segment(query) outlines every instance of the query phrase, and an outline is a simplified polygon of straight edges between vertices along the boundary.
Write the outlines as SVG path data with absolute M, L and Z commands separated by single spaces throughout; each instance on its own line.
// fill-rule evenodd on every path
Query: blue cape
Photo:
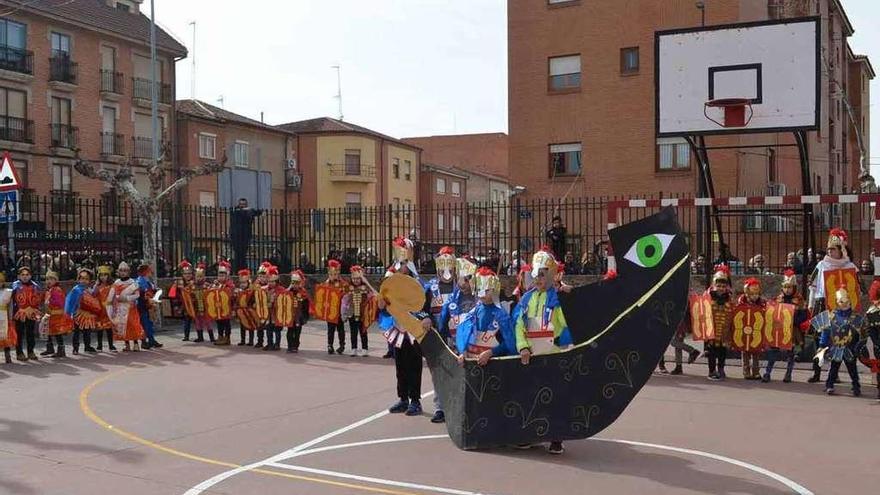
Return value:
M 456 344 L 457 350 L 461 355 L 466 351 L 474 334 L 480 330 L 488 328 L 493 322 L 497 322 L 499 327 L 497 335 L 499 342 L 492 350 L 493 356 L 516 355 L 516 341 L 512 321 L 506 311 L 495 305 L 488 305 L 478 302 L 476 307 L 465 315 L 464 319 L 459 324 L 456 334 Z

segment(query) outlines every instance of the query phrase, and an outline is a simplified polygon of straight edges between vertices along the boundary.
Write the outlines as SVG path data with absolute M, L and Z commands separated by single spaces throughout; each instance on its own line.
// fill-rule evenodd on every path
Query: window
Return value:
M 657 169 L 661 171 L 686 170 L 690 168 L 690 150 L 689 146 L 685 140 L 681 138 L 670 138 L 666 139 L 657 139 L 658 151 L 658 162 Z
M 357 149 L 345 149 L 345 175 L 355 175 L 353 176 L 361 175 L 361 150 Z
M 199 206 L 206 208 L 212 208 L 216 207 L 216 194 L 211 191 L 199 191 Z
M 31 122 L 27 121 L 27 97 L 25 92 L 4 88 L 0 88 L 0 139 L 21 142 L 29 142 L 32 138 L 33 131 Z
M 551 177 L 562 176 L 576 176 L 580 174 L 582 165 L 581 160 L 581 155 L 582 147 L 580 143 L 571 143 L 569 144 L 556 144 L 550 145 L 550 167 Z
M 216 155 L 215 153 L 216 139 L 216 135 L 206 134 L 199 134 L 199 156 L 202 158 L 211 159 L 215 159 Z
M 130 12 L 130 7 L 128 4 L 120 3 L 122 2 L 117 2 L 115 7 L 119 10 L 126 12 Z
M 775 150 L 771 148 L 768 151 L 768 183 L 775 184 L 778 180 L 778 175 L 776 155 Z
M 549 77 L 548 86 L 550 91 L 556 91 L 580 88 L 581 82 L 581 66 L 580 55 L 571 55 L 573 56 L 553 57 L 549 58 Z
M 412 164 L 410 160 L 406 160 L 404 161 L 405 169 L 404 177 L 406 181 L 411 181 L 412 175 Z
M 26 47 L 26 25 L 6 19 L 0 19 L 0 45 L 9 48 L 20 50 L 24 50 Z
M 440 178 L 436 178 L 436 193 L 439 194 L 445 194 L 446 190 L 446 184 L 445 179 Z
M 13 164 L 16 170 L 20 183 L 21 188 L 28 189 L 28 162 L 23 160 L 13 159 Z
M 438 230 L 444 230 L 444 226 L 445 222 L 444 213 L 438 212 L 437 215 L 437 226 Z
M 395 197 L 392 202 L 393 206 L 394 214 L 395 218 L 399 218 L 400 214 L 400 198 Z
M 457 181 L 451 181 L 451 192 L 452 196 L 456 197 L 460 197 L 461 195 L 461 183 Z
M 357 192 L 347 192 L 345 196 L 346 216 L 349 218 L 355 218 L 360 216 L 361 212 L 361 193 Z
M 409 221 L 410 217 L 412 208 L 412 200 L 408 199 L 404 199 L 404 219 Z
M 393 178 L 398 179 L 400 178 L 400 159 L 398 158 L 393 158 L 392 163 L 392 174 Z
M 51 47 L 53 56 L 62 56 L 69 57 L 71 43 L 69 35 L 53 32 L 51 34 Z
M 51 124 L 57 124 L 70 125 L 71 119 L 71 102 L 69 99 L 52 97 L 51 102 Z
M 639 47 L 630 47 L 628 48 L 622 48 L 620 52 L 620 68 L 621 74 L 635 74 L 639 72 Z
M 236 141 L 234 144 L 234 153 L 235 165 L 239 167 L 249 167 L 249 143 L 244 141 Z
M 453 214 L 452 217 L 452 223 L 451 230 L 454 232 L 460 232 L 461 230 L 461 216 L 457 214 Z
M 53 190 L 57 191 L 72 192 L 71 179 L 71 165 L 55 163 L 52 167 L 53 179 Z

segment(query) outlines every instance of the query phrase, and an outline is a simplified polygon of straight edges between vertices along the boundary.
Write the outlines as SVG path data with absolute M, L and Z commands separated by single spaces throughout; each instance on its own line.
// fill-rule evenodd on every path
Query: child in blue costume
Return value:
M 826 310 L 813 318 L 811 324 L 815 332 L 819 334 L 820 355 L 824 350 L 824 358 L 831 363 L 826 382 L 826 394 L 831 395 L 835 393 L 834 387 L 841 364 L 845 364 L 851 379 L 853 395 L 857 397 L 861 395 L 858 371 L 856 364 L 856 352 L 863 326 L 864 318 L 853 310 L 848 292 L 841 288 L 836 291 L 834 295 L 837 304 L 834 310 Z
M 463 363 L 465 358 L 477 359 L 479 365 L 485 366 L 491 358 L 516 354 L 516 341 L 510 316 L 499 304 L 500 281 L 491 269 L 483 267 L 477 271 L 474 279 L 475 291 L 479 301 L 476 306 L 467 313 L 459 324 L 456 335 L 456 347 L 459 354 L 459 362 Z

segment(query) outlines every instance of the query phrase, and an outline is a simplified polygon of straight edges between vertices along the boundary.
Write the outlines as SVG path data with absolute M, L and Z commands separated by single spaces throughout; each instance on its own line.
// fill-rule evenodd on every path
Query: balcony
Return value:
M 0 46 L 0 69 L 27 75 L 33 75 L 33 52 L 28 50 L 7 46 Z
M 132 157 L 141 160 L 152 160 L 152 153 L 153 139 L 149 137 L 142 137 L 136 136 L 132 138 Z M 159 155 L 161 155 L 167 143 L 163 140 L 159 142 Z
M 101 154 L 107 156 L 120 156 L 124 155 L 124 135 L 111 132 L 101 132 L 101 144 L 102 142 Z
M 114 190 L 112 190 L 101 194 L 102 215 L 107 219 L 108 223 L 115 224 L 120 223 L 124 216 L 124 206 L 121 196 Z
M 376 183 L 376 167 L 373 165 L 357 164 L 347 163 L 349 164 L 328 164 L 331 182 L 349 182 L 372 183 Z
M 49 58 L 50 66 L 50 72 L 49 81 L 51 81 L 73 85 L 77 84 L 77 80 L 78 64 L 71 61 L 69 55 L 63 53 L 59 53 Z
M 100 69 L 101 85 L 100 92 L 106 94 L 121 95 L 124 90 L 124 77 L 122 73 L 108 70 Z
M 150 79 L 134 78 L 132 80 L 132 96 L 134 100 L 139 100 L 142 102 L 150 102 L 152 97 L 152 87 Z M 158 82 L 158 93 L 157 95 L 159 103 L 169 105 L 172 100 L 172 94 L 171 85 L 169 84 Z
M 34 143 L 34 125 L 33 121 L 22 118 L 7 116 L 0 116 L 0 140 L 27 143 Z
M 49 124 L 50 132 L 51 147 L 58 148 L 75 149 L 78 144 L 78 128 L 76 127 L 65 124 Z
M 80 193 L 66 190 L 50 190 L 50 210 L 53 215 L 70 216 L 74 215 L 76 208 L 76 199 Z
M 19 189 L 19 205 L 18 203 L 19 214 L 22 220 L 29 221 L 33 220 L 37 214 L 39 209 L 39 198 L 33 189 L 27 188 Z

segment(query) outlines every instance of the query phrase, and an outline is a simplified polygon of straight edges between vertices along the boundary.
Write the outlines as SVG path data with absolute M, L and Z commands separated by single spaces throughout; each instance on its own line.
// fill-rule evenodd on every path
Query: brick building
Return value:
M 424 163 L 421 167 L 421 173 L 419 179 L 419 197 L 421 201 L 419 208 L 419 216 L 420 234 L 423 239 L 434 239 L 437 243 L 458 246 L 465 244 L 466 226 L 468 185 L 469 175 L 463 171 L 447 166 Z M 426 246 L 433 252 L 437 246 Z
M 296 147 L 296 137 L 293 133 L 197 100 L 181 100 L 176 102 L 177 118 L 177 161 L 184 167 L 191 167 L 202 162 L 221 160 L 225 152 L 227 158 L 226 169 L 218 175 L 194 178 L 180 196 L 182 204 L 227 208 L 235 206 L 239 198 L 246 198 L 253 207 L 262 209 L 277 208 L 294 208 L 298 206 Z
M 448 135 L 404 138 L 403 141 L 423 149 L 422 159 L 426 163 L 436 163 L 449 165 L 466 170 L 477 170 L 497 176 L 506 178 L 508 174 L 508 136 L 504 133 L 483 133 L 479 134 Z
M 11 152 L 26 190 L 21 205 L 24 218 L 35 204 L 27 198 L 51 196 L 51 209 L 56 223 L 67 220 L 75 198 L 116 198 L 102 183 L 78 175 L 73 169 L 73 148 L 79 148 L 81 156 L 111 168 L 130 158 L 136 163 L 150 158 L 152 146 L 149 19 L 139 11 L 141 0 L 82 0 L 74 2 L 29 2 L 0 0 L 3 16 L 0 21 L 0 75 L 0 147 Z M 186 48 L 163 30 L 157 29 L 159 116 L 163 142 L 173 135 L 175 62 L 186 56 Z M 135 166 L 138 189 L 148 190 L 147 176 Z
M 857 189 L 857 158 L 847 147 L 854 129 L 845 113 L 843 98 L 848 95 L 851 103 L 867 90 L 861 80 L 872 77 L 867 57 L 851 56 L 847 40 L 854 30 L 839 0 L 707 0 L 702 11 L 690 0 L 610 2 L 586 2 L 578 0 L 508 0 L 510 179 L 526 186 L 526 199 L 611 195 L 694 194 L 697 182 L 696 163 L 683 139 L 655 139 L 654 118 L 654 31 L 699 26 L 704 13 L 706 25 L 816 15 L 822 18 L 821 130 L 808 134 L 813 191 L 827 193 Z M 794 147 L 710 151 L 710 157 L 717 195 L 752 194 L 797 194 L 801 189 L 799 161 Z M 708 144 L 713 146 L 795 142 L 789 134 L 709 137 Z M 865 136 L 869 123 L 867 100 L 857 108 Z

